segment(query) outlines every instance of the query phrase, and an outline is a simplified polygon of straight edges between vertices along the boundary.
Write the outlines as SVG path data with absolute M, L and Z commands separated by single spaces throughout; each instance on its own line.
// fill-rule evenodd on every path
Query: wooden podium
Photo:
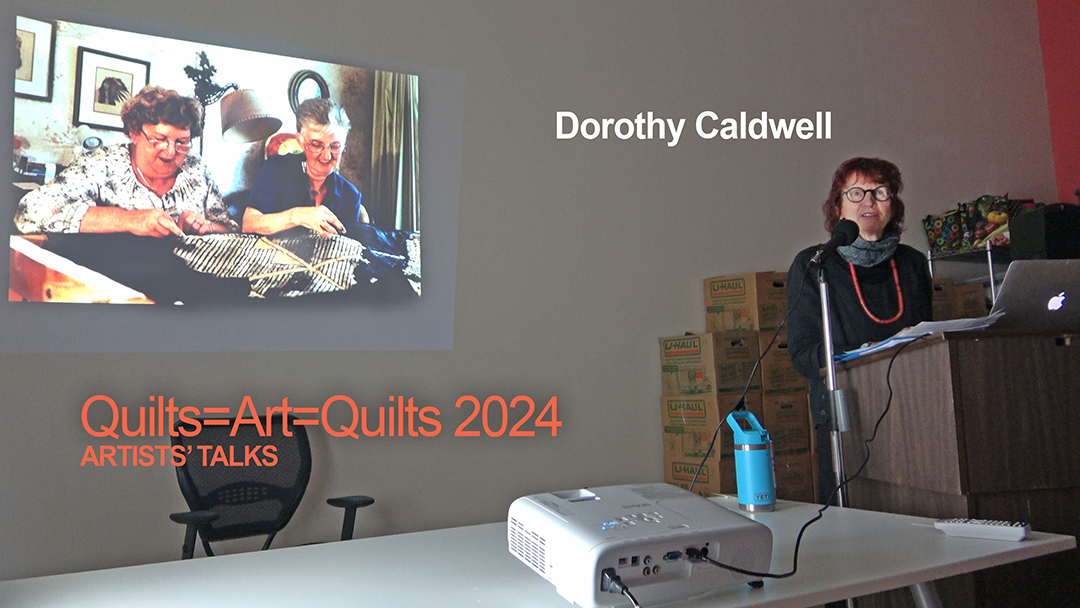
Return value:
M 837 386 L 844 391 L 851 415 L 851 432 L 844 434 L 846 473 L 852 476 L 865 456 L 864 441 L 870 437 L 892 389 L 891 406 L 870 446 L 871 457 L 861 475 L 849 485 L 849 507 L 939 518 L 954 517 L 1027 521 L 1034 530 L 1080 536 L 1080 329 L 1070 332 L 979 331 L 929 336 L 907 346 L 895 359 L 887 381 L 886 375 L 896 348 L 847 363 L 837 369 Z M 964 606 L 1074 606 L 1080 596 L 1080 554 L 1073 552 L 977 574 L 973 580 L 943 591 L 943 602 L 950 606 L 946 592 Z

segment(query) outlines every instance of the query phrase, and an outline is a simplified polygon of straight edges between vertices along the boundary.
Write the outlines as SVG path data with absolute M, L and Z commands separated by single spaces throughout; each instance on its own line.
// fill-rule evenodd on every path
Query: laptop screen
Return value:
M 1051 260 L 1014 260 L 1008 268 L 992 312 L 1003 311 L 1005 316 L 994 324 L 994 329 L 1080 329 L 1080 260 L 1070 259 L 1055 259 Z

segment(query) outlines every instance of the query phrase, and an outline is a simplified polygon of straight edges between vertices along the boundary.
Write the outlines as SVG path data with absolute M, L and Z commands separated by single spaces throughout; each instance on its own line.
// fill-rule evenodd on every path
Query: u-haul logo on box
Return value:
M 672 462 L 672 476 L 674 480 L 685 481 L 692 481 L 698 470 L 699 463 L 688 463 Z M 700 483 L 707 484 L 709 481 L 709 466 L 702 466 L 701 471 L 697 478 Z
M 666 356 L 681 355 L 700 354 L 701 349 L 700 342 L 700 338 L 696 337 L 681 338 L 668 340 L 663 341 L 663 351 Z
M 713 297 L 727 297 L 741 295 L 745 295 L 746 292 L 745 279 L 741 278 L 718 280 L 710 283 L 710 295 Z
M 669 416 L 673 418 L 694 419 L 704 419 L 706 415 L 706 405 L 704 401 L 696 399 L 684 400 L 668 400 L 667 409 Z

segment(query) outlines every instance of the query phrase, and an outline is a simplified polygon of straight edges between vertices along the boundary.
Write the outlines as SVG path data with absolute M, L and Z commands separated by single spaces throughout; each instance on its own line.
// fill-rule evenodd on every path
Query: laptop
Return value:
M 999 291 L 991 313 L 1003 312 L 1004 316 L 993 324 L 992 329 L 1080 329 L 1080 259 L 1048 259 L 1044 260 L 1016 260 L 1009 265 Z

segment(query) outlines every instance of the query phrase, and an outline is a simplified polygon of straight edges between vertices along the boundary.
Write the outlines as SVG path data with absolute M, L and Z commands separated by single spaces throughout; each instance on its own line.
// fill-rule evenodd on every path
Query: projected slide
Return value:
M 187 304 L 246 298 L 295 297 L 344 291 L 361 299 L 386 288 L 400 297 L 422 297 L 419 95 L 418 75 L 299 59 L 62 21 L 50 22 L 19 16 L 16 27 L 22 60 L 16 84 L 46 78 L 45 71 L 58 74 L 49 97 L 16 108 L 14 128 L 17 140 L 14 185 L 26 191 L 16 207 L 8 300 L 30 302 L 156 303 Z
M 451 337 L 462 94 L 459 76 L 439 70 L 384 65 L 364 60 L 317 59 L 203 42 L 201 34 L 160 36 L 149 27 L 104 27 L 98 19 L 47 19 L 38 14 L 15 17 L 19 52 L 13 99 L 14 160 L 12 186 L 1 210 L 9 219 L 8 299 L 0 322 L 25 319 L 50 328 L 28 348 L 6 340 L 10 350 L 159 350 L 111 336 L 101 345 L 73 345 L 66 339 L 88 326 L 115 323 L 126 328 L 194 308 L 208 311 L 232 330 L 236 321 L 259 329 L 234 341 L 179 343 L 179 350 L 447 348 Z M 55 349 L 42 346 L 53 329 L 68 334 Z M 160 312 L 133 313 L 145 305 Z

